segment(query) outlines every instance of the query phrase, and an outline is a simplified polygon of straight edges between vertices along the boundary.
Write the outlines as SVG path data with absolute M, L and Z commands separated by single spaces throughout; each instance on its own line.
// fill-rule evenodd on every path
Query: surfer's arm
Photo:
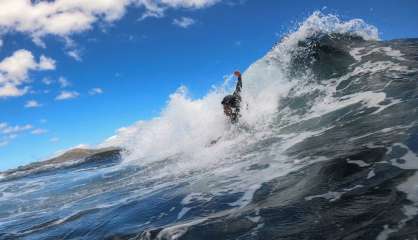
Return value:
M 241 92 L 242 88 L 242 78 L 240 73 L 238 76 L 238 79 L 235 91 L 234 90 L 234 95 L 238 95 L 239 96 Z

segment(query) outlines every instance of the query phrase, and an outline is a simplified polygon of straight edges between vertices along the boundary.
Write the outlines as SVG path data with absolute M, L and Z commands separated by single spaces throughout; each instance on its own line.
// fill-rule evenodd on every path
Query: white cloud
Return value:
M 15 134 L 10 134 L 5 137 L 10 140 L 14 139 L 19 135 Z
M 60 141 L 61 140 L 57 137 L 54 137 L 50 139 L 50 143 L 51 142 L 55 143 Z
M 146 10 L 145 12 L 139 20 L 142 20 L 149 17 L 155 17 L 159 18 L 164 16 L 164 12 L 169 8 L 176 8 L 195 9 L 199 9 L 212 6 L 222 0 L 135 0 L 136 4 L 144 7 Z
M 100 88 L 93 88 L 89 91 L 89 95 L 93 95 L 102 94 L 103 92 L 104 91 Z
M 54 70 L 55 68 L 55 62 L 56 64 L 55 60 L 52 59 L 44 56 L 45 55 L 41 55 L 39 65 L 39 69 L 42 70 Z
M 5 83 L 7 84 L 1 85 L 0 83 L 0 98 L 11 97 L 16 97 L 21 96 L 27 93 L 28 89 L 27 87 L 26 87 L 22 89 L 17 88 L 15 85 L 9 84 Z
M 38 135 L 43 134 L 47 132 L 47 130 L 39 128 L 34 129 L 34 128 L 31 124 L 19 125 L 11 125 L 5 122 L 0 122 L 0 147 L 2 147 L 7 145 L 21 134 L 28 133 L 30 133 L 34 135 Z
M 1 140 L 0 143 L 0 147 L 3 147 L 8 145 L 9 143 L 9 141 L 7 140 Z
M 32 129 L 31 134 L 36 135 L 41 135 L 47 133 L 48 131 L 44 129 L 38 128 L 33 130 Z
M 30 51 L 23 49 L 21 49 L 16 51 L 10 56 L 3 59 L 0 63 L 0 97 L 13 97 L 25 95 L 28 90 L 28 87 L 21 87 L 21 85 L 29 82 L 28 75 L 29 71 L 33 71 L 50 70 L 55 69 L 55 62 L 53 59 L 46 57 L 42 55 L 37 63 L 34 57 Z
M 182 28 L 187 28 L 194 24 L 195 24 L 195 20 L 191 18 L 185 17 L 181 17 L 183 18 L 177 18 L 173 20 L 173 24 Z
M 25 33 L 31 36 L 34 42 L 41 46 L 45 46 L 41 39 L 47 35 L 54 35 L 66 38 L 72 34 L 82 32 L 91 29 L 96 21 L 110 23 L 119 19 L 125 14 L 127 8 L 130 6 L 142 7 L 146 11 L 141 18 L 152 17 L 162 17 L 168 8 L 186 8 L 197 9 L 207 7 L 221 1 L 219 0 L 97 0 L 93 1 L 79 0 L 32 1 L 26 0 L 0 0 L 0 31 L 5 32 L 18 32 Z
M 79 96 L 79 93 L 75 91 L 63 91 L 54 99 L 59 100 L 65 100 L 75 98 Z
M 124 14 L 125 8 L 129 3 L 129 0 L 98 0 L 94 1 L 74 0 L 39 1 L 17 0 L 10 1 L 4 0 L 0 2 L 0 28 L 7 30 L 14 30 L 20 32 L 27 33 L 31 35 L 35 41 L 40 41 L 40 38 L 48 34 L 62 36 L 66 36 L 72 33 L 84 31 L 90 29 L 94 22 L 100 19 L 110 22 L 120 18 Z
M 221 1 L 219 0 L 160 0 L 160 1 L 162 5 L 166 5 L 170 7 L 177 8 L 201 8 L 208 7 L 215 4 L 216 3 Z
M 0 39 L 0 48 L 2 48 L 4 43 L 2 39 Z
M 19 83 L 27 79 L 27 75 L 29 70 L 33 70 L 37 69 L 37 64 L 31 52 L 26 50 L 22 49 L 13 53 L 13 55 L 5 58 L 0 62 L 0 67 L 1 77 L 0 82 L 8 81 L 14 83 Z
M 33 126 L 29 124 L 23 125 L 10 126 L 6 124 L 6 126 L 5 127 L 1 129 L 1 133 L 4 134 L 15 134 L 23 132 L 29 130 L 33 128 Z
M 75 60 L 80 62 L 81 60 L 82 62 L 82 59 L 79 51 L 75 50 L 69 50 L 71 51 L 67 51 L 67 55 L 71 57 Z
M 70 83 L 66 78 L 62 77 L 61 76 L 58 80 L 58 81 L 62 88 L 63 88 L 67 87 L 71 85 L 71 81 Z
M 34 108 L 41 107 L 41 104 L 39 103 L 35 100 L 30 100 L 26 102 L 25 107 L 26 108 Z
M 46 85 L 51 85 L 53 82 L 54 81 L 46 77 L 42 79 L 42 82 Z

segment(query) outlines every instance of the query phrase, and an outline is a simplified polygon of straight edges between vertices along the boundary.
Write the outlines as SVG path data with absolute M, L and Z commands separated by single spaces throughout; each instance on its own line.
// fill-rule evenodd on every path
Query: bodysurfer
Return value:
M 225 96 L 222 101 L 223 109 L 226 116 L 228 117 L 232 124 L 237 124 L 240 116 L 241 98 L 242 83 L 242 79 L 240 71 L 236 71 L 235 70 L 234 75 L 238 78 L 235 90 L 233 94 Z M 211 141 L 206 147 L 208 147 L 212 146 L 218 142 L 218 141 L 223 137 L 221 136 L 216 139 Z
M 227 117 L 229 117 L 230 121 L 234 124 L 238 122 L 240 115 L 241 94 L 242 84 L 242 79 L 240 71 L 235 71 L 234 74 L 238 79 L 235 91 L 232 95 L 228 95 L 224 97 L 221 103 L 222 103 L 224 112 Z

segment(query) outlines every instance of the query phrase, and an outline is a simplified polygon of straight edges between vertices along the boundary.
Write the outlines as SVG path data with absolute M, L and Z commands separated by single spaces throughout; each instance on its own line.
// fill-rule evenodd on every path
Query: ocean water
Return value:
M 224 85 L 215 87 L 202 99 L 189 98 L 186 86 L 171 95 L 167 105 L 159 117 L 148 121 L 141 121 L 122 129 L 100 146 L 118 146 L 124 149 L 121 153 L 104 154 L 94 161 L 75 161 L 64 166 L 45 166 L 42 171 L 21 173 L 13 176 L 0 176 L 0 239 L 209 239 L 418 239 L 418 83 L 418 39 L 379 40 L 378 29 L 359 19 L 343 21 L 336 16 L 315 12 L 275 45 L 265 56 L 254 63 L 243 74 L 242 117 L 239 124 L 231 126 L 223 114 L 220 102 L 234 87 L 232 76 L 226 77 Z M 214 139 L 220 139 L 216 144 L 210 144 Z

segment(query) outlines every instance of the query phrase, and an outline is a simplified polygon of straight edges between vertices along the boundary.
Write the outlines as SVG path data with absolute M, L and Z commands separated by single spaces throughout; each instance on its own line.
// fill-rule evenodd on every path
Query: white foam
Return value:
M 305 197 L 305 200 L 308 201 L 309 201 L 316 198 L 323 198 L 329 200 L 331 202 L 338 200 L 344 193 L 345 192 L 328 192 L 323 194 L 310 196 L 309 197 Z
M 305 198 L 306 201 L 309 201 L 316 198 L 323 198 L 328 200 L 331 202 L 337 201 L 339 199 L 346 193 L 355 189 L 363 187 L 363 185 L 355 185 L 354 187 L 348 188 L 343 189 L 344 191 L 335 192 L 331 191 L 323 194 L 310 196 L 306 197 Z
M 373 169 L 368 173 L 367 179 L 370 179 L 374 177 L 375 175 L 376 177 L 376 175 Z
M 356 67 L 351 74 L 356 76 L 373 73 L 384 72 L 401 72 L 406 73 L 413 72 L 416 70 L 412 70 L 407 67 L 400 64 L 389 61 L 380 61 L 374 62 L 368 61 Z
M 400 61 L 406 61 L 406 60 L 403 56 L 405 55 L 399 51 L 401 50 L 395 50 L 390 47 L 383 47 L 382 49 L 385 54 L 396 59 Z
M 360 61 L 361 60 L 364 55 L 365 57 L 365 55 L 360 53 L 366 49 L 364 47 L 360 47 L 358 48 L 354 48 L 349 51 L 350 55 L 357 61 Z
M 396 146 L 401 147 L 401 148 L 406 150 L 406 153 L 402 156 L 399 158 L 402 159 L 406 162 L 402 163 L 398 163 L 396 160 L 396 159 L 391 160 L 392 165 L 393 165 L 402 169 L 414 169 L 418 170 L 418 155 L 413 152 L 405 145 L 400 143 L 398 143 L 393 146 Z
M 350 163 L 355 164 L 360 167 L 367 167 L 371 165 L 369 164 L 368 164 L 361 160 L 353 160 L 347 159 L 347 162 Z
M 247 205 L 252 199 L 255 192 L 260 186 L 261 185 L 252 185 L 254 186 L 250 186 L 249 189 L 245 192 L 241 198 L 234 202 L 229 204 L 231 206 L 239 207 L 243 207 Z
M 249 216 L 245 217 L 249 220 L 254 223 L 258 223 L 260 221 L 261 217 L 259 216 L 251 217 Z
M 411 201 L 411 203 L 405 204 L 402 209 L 403 213 L 405 214 L 405 218 L 400 221 L 397 226 L 391 227 L 385 225 L 383 231 L 378 235 L 377 240 L 384 240 L 388 239 L 390 234 L 398 231 L 404 227 L 406 223 L 413 218 L 418 215 L 418 172 L 414 172 L 416 173 L 410 177 L 404 182 L 397 186 L 397 189 L 407 194 L 407 199 Z M 405 145 L 401 144 L 396 144 L 395 146 L 401 147 L 408 150 L 407 153 L 402 156 L 402 159 L 406 160 L 406 164 L 400 164 L 393 161 L 392 164 L 404 169 L 417 169 L 418 165 L 416 163 L 418 159 L 416 155 L 412 152 Z
M 418 207 L 418 173 L 415 173 L 414 175 L 408 178 L 408 180 L 398 186 L 398 189 L 406 193 L 407 193 L 407 198 L 412 201 L 416 203 Z
M 397 231 L 398 230 L 392 229 L 387 225 L 384 225 L 384 228 L 382 232 L 380 232 L 376 239 L 377 240 L 384 240 L 388 239 L 390 234 Z
M 392 47 L 380 47 L 374 48 L 369 51 L 365 51 L 367 50 L 363 47 L 361 47 L 359 48 L 354 48 L 350 51 L 350 55 L 357 61 L 363 60 L 362 59 L 362 58 L 370 55 L 376 53 L 384 54 L 385 55 L 395 59 L 399 61 L 406 61 L 406 60 L 403 56 L 405 55 L 399 51 L 401 50 L 397 50 L 390 48 Z
M 340 98 L 336 98 L 330 95 L 325 97 L 311 108 L 310 114 L 305 117 L 310 118 L 318 117 L 323 115 L 346 107 L 358 103 L 362 103 L 367 108 L 376 107 L 380 108 L 383 107 L 378 104 L 382 102 L 386 99 L 386 94 L 381 92 L 365 91 L 367 92 L 362 92 L 345 96 Z
M 213 197 L 207 194 L 201 193 L 191 193 L 186 196 L 186 197 L 182 199 L 181 204 L 186 205 L 197 202 L 207 202 L 211 200 L 212 198 Z
M 324 93 L 323 97 L 318 97 L 309 112 L 303 116 L 295 116 L 292 122 L 306 120 L 322 116 L 323 115 L 354 104 L 361 103 L 366 108 L 377 108 L 372 114 L 376 114 L 388 108 L 401 102 L 401 100 L 388 98 L 384 92 L 365 91 L 343 96 L 344 97 L 336 97 L 336 93 L 343 90 L 359 80 L 354 79 L 343 89 L 337 90 L 337 86 L 342 82 L 354 77 L 358 78 L 360 76 L 368 74 L 373 74 L 381 72 L 388 74 L 392 77 L 396 77 L 400 73 L 408 73 L 417 71 L 400 64 L 388 61 L 384 61 L 372 62 L 368 61 L 359 65 L 358 65 L 350 72 L 338 78 L 332 79 L 329 80 L 329 84 L 325 85 L 319 85 L 311 86 L 308 88 L 304 87 L 308 91 L 319 91 Z M 298 89 L 298 93 L 302 95 L 304 94 L 303 88 Z M 390 100 L 390 104 L 381 104 L 389 100 Z M 357 54 L 356 52 L 361 50 L 355 50 L 353 54 Z M 389 83 L 385 86 L 386 88 Z
M 177 218 L 178 220 L 183 218 L 185 214 L 191 210 L 191 208 L 185 207 L 183 208 L 182 208 L 180 212 L 178 214 Z
M 186 223 L 182 224 L 180 224 L 170 227 L 164 228 L 161 232 L 160 231 L 156 237 L 156 239 L 169 239 L 174 240 L 178 239 L 182 236 L 188 231 L 189 227 L 201 223 L 207 219 L 202 218 L 204 219 L 200 219 Z M 151 237 L 149 231 L 146 236 L 145 235 L 146 239 L 150 239 Z
M 380 48 L 375 48 L 370 51 L 364 55 L 362 56 L 367 56 L 372 54 L 375 53 L 379 53 L 384 54 L 397 60 L 401 61 L 405 61 L 406 59 L 401 56 L 405 56 L 398 50 L 393 49 L 390 47 L 378 47 Z

